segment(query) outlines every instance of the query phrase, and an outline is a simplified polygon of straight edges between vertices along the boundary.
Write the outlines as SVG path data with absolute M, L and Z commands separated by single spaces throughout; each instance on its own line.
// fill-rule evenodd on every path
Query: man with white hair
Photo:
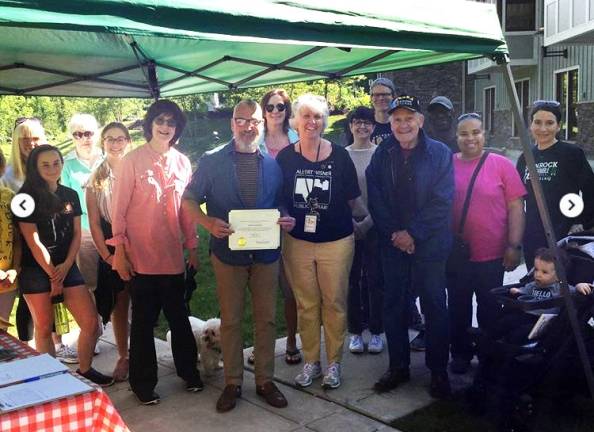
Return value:
M 380 235 L 382 264 L 384 277 L 384 323 L 389 353 L 389 370 L 373 385 L 377 392 L 387 392 L 410 379 L 410 349 L 408 337 L 409 307 L 408 292 L 412 284 L 420 297 L 426 323 L 426 365 L 431 371 L 430 395 L 437 398 L 445 398 L 451 393 L 447 372 L 448 354 L 448 319 L 446 303 L 445 263 L 451 248 L 450 218 L 454 191 L 453 167 L 451 153 L 445 145 L 428 137 L 422 129 L 424 117 L 420 112 L 419 100 L 413 96 L 399 96 L 392 102 L 389 112 L 393 136 L 386 139 L 374 154 L 366 172 L 367 177 L 369 210 Z
M 275 160 L 268 155 L 259 152 L 258 144 L 263 122 L 262 111 L 259 105 L 251 100 L 243 100 L 235 106 L 231 123 L 233 140 L 204 154 L 195 173 L 183 196 L 183 205 L 194 220 L 210 232 L 211 257 L 217 285 L 217 292 L 221 313 L 221 342 L 224 365 L 225 387 L 216 404 L 217 412 L 226 412 L 234 408 L 241 393 L 243 378 L 243 360 L 242 319 L 247 285 L 251 293 L 255 331 L 255 369 L 256 391 L 271 406 L 281 408 L 287 406 L 287 401 L 272 380 L 274 373 L 275 319 L 276 294 L 278 289 L 279 249 L 269 250 L 230 250 L 228 236 L 234 232 L 228 220 L 229 211 L 241 209 L 270 209 L 279 207 L 277 201 L 282 183 L 281 171 Z M 291 230 L 296 223 L 293 217 L 281 217 L 278 222 L 282 229 Z M 206 215 L 199 206 L 204 203 L 208 206 Z

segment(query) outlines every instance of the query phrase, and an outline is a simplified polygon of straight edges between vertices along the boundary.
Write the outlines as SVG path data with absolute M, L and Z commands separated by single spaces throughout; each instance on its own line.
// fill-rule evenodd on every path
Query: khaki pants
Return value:
M 272 380 L 274 373 L 274 351 L 276 334 L 275 319 L 276 296 L 278 288 L 279 271 L 279 261 L 269 264 L 254 264 L 247 266 L 234 266 L 223 263 L 212 253 L 211 258 L 217 285 L 217 294 L 221 311 L 221 340 L 224 365 L 225 384 L 241 385 L 243 380 L 243 352 L 242 323 L 245 304 L 245 292 L 246 286 L 250 289 L 255 329 L 255 384 L 260 385 Z
M 349 276 L 354 250 L 354 235 L 330 242 L 315 243 L 296 239 L 289 235 L 285 235 L 283 247 L 283 257 L 286 275 L 295 295 L 298 313 L 299 331 L 303 347 L 305 362 L 315 362 L 320 360 L 320 326 L 323 325 L 327 359 L 328 363 L 341 362 L 344 339 L 346 335 L 346 300 L 349 282 Z

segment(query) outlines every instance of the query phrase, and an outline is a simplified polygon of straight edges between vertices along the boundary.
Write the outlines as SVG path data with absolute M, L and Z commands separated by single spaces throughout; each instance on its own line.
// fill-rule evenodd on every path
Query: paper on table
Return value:
M 43 355 L 34 356 L 9 362 L 0 363 L 0 387 L 53 374 L 66 372 L 69 369 L 60 362 L 48 354 L 41 354 Z
M 31 406 L 51 401 L 96 390 L 95 389 L 69 373 L 65 373 L 59 375 L 48 377 L 33 381 L 0 388 L 0 412 L 6 412 Z
M 229 237 L 229 248 L 232 250 L 253 250 L 276 249 L 280 246 L 280 227 L 277 223 L 281 213 L 276 209 L 256 209 L 254 210 L 233 210 L 229 212 L 229 223 L 234 231 Z

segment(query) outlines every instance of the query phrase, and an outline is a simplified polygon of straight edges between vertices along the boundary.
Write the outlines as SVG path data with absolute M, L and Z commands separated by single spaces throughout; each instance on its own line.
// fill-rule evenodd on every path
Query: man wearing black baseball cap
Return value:
M 380 234 L 382 263 L 384 278 L 384 321 L 390 359 L 388 371 L 373 385 L 377 392 L 389 391 L 410 379 L 410 348 L 408 338 L 408 291 L 412 283 L 420 297 L 426 322 L 426 364 L 431 371 L 430 395 L 437 398 L 444 398 L 450 395 L 450 386 L 447 372 L 448 354 L 448 319 L 446 301 L 445 263 L 451 248 L 450 216 L 454 190 L 454 182 L 451 152 L 445 145 L 428 137 L 422 129 L 424 117 L 421 113 L 418 99 L 413 96 L 398 96 L 390 105 L 389 118 L 393 136 L 387 138 L 374 154 L 366 171 L 368 191 L 369 211 Z
M 457 144 L 456 131 L 456 124 L 454 114 L 454 108 L 450 99 L 444 96 L 437 96 L 432 99 L 429 104 L 427 110 L 427 118 L 426 133 L 431 137 L 446 144 L 454 154 L 459 151 Z

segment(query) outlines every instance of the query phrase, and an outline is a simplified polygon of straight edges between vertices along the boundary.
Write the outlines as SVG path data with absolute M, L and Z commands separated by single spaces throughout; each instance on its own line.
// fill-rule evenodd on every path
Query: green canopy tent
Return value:
M 166 97 L 324 78 L 331 79 L 366 73 L 380 72 L 483 57 L 491 58 L 502 66 L 516 124 L 524 124 L 509 64 L 507 49 L 494 5 L 458 0 L 422 0 L 388 3 L 376 1 L 344 0 L 327 5 L 319 0 L 253 0 L 249 1 L 183 0 L 0 0 L 0 94 L 11 95 L 98 96 L 106 97 Z M 556 243 L 534 160 L 527 130 L 520 127 L 520 138 L 549 246 Z M 594 380 L 572 302 L 568 293 L 564 269 L 557 265 L 564 295 L 590 392 L 594 397 Z

